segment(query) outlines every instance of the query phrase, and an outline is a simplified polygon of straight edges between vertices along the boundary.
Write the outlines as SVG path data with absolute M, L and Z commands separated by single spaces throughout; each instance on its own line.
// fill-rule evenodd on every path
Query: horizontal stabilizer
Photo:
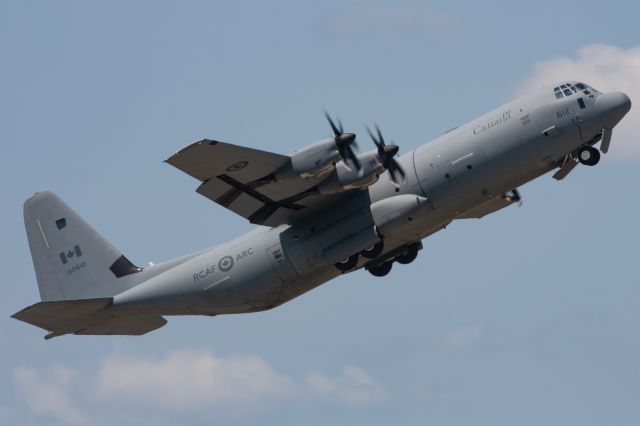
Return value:
M 87 299 L 39 302 L 16 313 L 12 317 L 44 329 L 50 332 L 45 338 L 50 338 L 66 334 L 93 335 L 142 335 L 162 327 L 167 322 L 162 316 L 128 311 L 123 312 L 107 309 L 112 302 L 112 298 L 98 298 L 94 299 Z

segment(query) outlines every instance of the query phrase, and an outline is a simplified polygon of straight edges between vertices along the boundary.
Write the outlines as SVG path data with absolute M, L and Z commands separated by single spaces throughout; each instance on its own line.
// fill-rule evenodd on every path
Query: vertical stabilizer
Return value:
M 41 300 L 46 301 L 111 297 L 135 285 L 139 282 L 135 274 L 143 270 L 135 266 L 56 195 L 49 191 L 42 191 L 35 194 L 24 203 L 24 219 L 31 253 L 35 269 Z

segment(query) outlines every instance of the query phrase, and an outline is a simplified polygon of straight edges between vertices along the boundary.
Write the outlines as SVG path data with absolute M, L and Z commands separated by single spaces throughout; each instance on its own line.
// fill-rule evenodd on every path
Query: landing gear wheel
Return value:
M 364 257 L 369 259 L 373 259 L 379 256 L 382 252 L 384 248 L 384 244 L 382 239 L 380 241 L 371 247 L 362 251 L 361 254 Z
M 415 260 L 417 256 L 418 252 L 418 247 L 415 245 L 411 245 L 407 247 L 407 253 L 397 257 L 395 260 L 399 263 L 402 264 L 408 264 Z
M 579 149 L 577 156 L 580 163 L 589 166 L 593 166 L 598 163 L 600 158 L 600 154 L 598 150 L 590 146 L 586 146 Z
M 346 272 L 352 269 L 356 266 L 358 259 L 358 255 L 356 254 L 334 264 L 335 267 L 339 270 L 343 272 Z
M 393 263 L 392 261 L 389 261 L 377 266 L 369 269 L 369 271 L 372 275 L 377 277 L 381 277 L 385 276 L 391 271 Z

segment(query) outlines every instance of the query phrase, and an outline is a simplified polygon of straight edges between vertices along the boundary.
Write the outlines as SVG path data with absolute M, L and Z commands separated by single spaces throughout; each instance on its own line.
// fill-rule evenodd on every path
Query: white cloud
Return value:
M 32 413 L 45 417 L 53 417 L 63 424 L 74 425 L 86 425 L 91 424 L 87 415 L 75 407 L 69 394 L 69 386 L 75 375 L 74 371 L 62 366 L 56 366 L 51 369 L 48 379 L 41 377 L 35 370 L 24 367 L 19 367 L 14 370 L 13 377 L 20 400 L 24 402 Z
M 358 6 L 353 6 L 346 8 L 333 18 L 331 22 L 332 29 L 338 34 L 361 33 L 365 34 L 376 33 L 394 33 L 436 32 L 452 30 L 457 26 L 458 20 L 454 15 L 433 9 L 424 5 L 396 5 L 390 6 L 365 3 Z
M 262 359 L 254 356 L 219 357 L 204 351 L 178 350 L 161 359 L 142 358 L 126 356 L 114 356 L 104 361 L 98 372 L 97 393 L 103 397 L 123 399 L 177 409 L 207 405 L 211 403 L 243 403 L 265 399 L 290 395 L 296 388 L 295 383 L 287 377 L 276 372 Z
M 22 402 L 30 415 L 46 424 L 87 425 L 99 420 L 104 424 L 157 424 L 162 413 L 173 412 L 183 413 L 195 409 L 210 409 L 227 405 L 243 410 L 261 403 L 276 403 L 293 399 L 308 400 L 323 398 L 356 406 L 370 405 L 386 401 L 387 393 L 381 384 L 359 367 L 348 365 L 335 377 L 315 372 L 306 375 L 304 381 L 293 379 L 276 371 L 264 360 L 255 356 L 216 356 L 209 351 L 183 350 L 173 351 L 162 357 L 119 355 L 110 356 L 99 362 L 97 370 L 80 378 L 72 369 L 61 366 L 52 367 L 45 375 L 25 366 L 15 369 L 13 376 L 16 393 L 21 404 L 14 407 L 0 407 L 0 424 L 5 419 L 18 419 L 7 423 L 25 423 L 21 410 Z M 133 412 L 119 409 L 95 419 L 88 415 L 92 411 L 123 403 L 136 408 Z M 140 410 L 145 413 L 141 423 L 136 417 L 140 415 Z M 149 407 L 153 407 L 153 416 L 147 414 Z
M 357 405 L 366 405 L 384 402 L 387 398 L 387 394 L 385 390 L 381 385 L 362 369 L 354 366 L 346 366 L 338 377 L 330 377 L 317 372 L 310 373 L 307 378 L 307 384 L 312 391 L 317 394 L 323 396 L 331 396 L 336 397 L 350 404 Z
M 453 329 L 444 334 L 443 340 L 445 348 L 450 349 L 455 349 L 457 350 L 466 349 L 472 346 L 480 340 L 484 332 L 484 325 L 479 323 L 469 324 L 460 326 Z
M 605 44 L 594 44 L 583 47 L 572 57 L 559 57 L 547 60 L 536 64 L 533 72 L 520 86 L 519 91 L 524 91 L 542 86 L 556 81 L 573 80 L 583 81 L 602 91 L 623 91 L 630 97 L 634 105 L 627 115 L 615 129 L 611 151 L 607 155 L 616 160 L 636 163 L 640 161 L 640 143 L 637 136 L 640 132 L 640 46 L 625 49 Z

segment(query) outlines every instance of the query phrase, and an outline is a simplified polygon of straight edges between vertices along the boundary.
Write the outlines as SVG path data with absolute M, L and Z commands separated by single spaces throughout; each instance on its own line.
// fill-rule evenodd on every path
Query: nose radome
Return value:
M 631 100 L 624 92 L 610 92 L 599 95 L 596 101 L 596 106 L 597 108 L 603 116 L 604 124 L 609 128 L 613 128 L 629 111 L 631 107 Z

